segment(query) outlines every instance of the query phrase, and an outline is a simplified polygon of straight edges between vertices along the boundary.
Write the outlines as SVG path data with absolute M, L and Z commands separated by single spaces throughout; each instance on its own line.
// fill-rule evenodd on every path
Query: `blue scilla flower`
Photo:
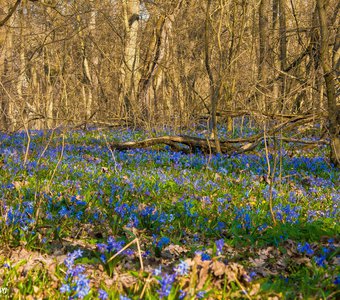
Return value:
M 183 300 L 186 296 L 187 293 L 185 291 L 181 290 L 178 292 L 180 292 L 179 297 L 180 300 Z
M 248 282 L 251 282 L 254 278 L 255 277 L 257 276 L 257 273 L 253 271 L 251 272 L 247 275 L 244 275 L 244 279 Z
M 101 289 L 99 289 L 98 292 L 98 297 L 100 300 L 104 300 L 108 299 L 108 295 L 106 291 Z
M 178 275 L 184 276 L 188 274 L 189 270 L 189 266 L 185 261 L 181 261 L 180 264 L 175 267 L 174 270 L 177 276 Z
M 69 269 L 73 267 L 74 263 L 74 262 L 76 259 L 81 257 L 83 252 L 83 251 L 79 249 L 80 250 L 76 250 L 72 253 L 68 253 L 67 257 L 64 261 L 65 266 Z
M 98 243 L 96 246 L 98 250 L 100 253 L 104 253 L 108 250 L 108 246 L 104 243 Z
M 107 249 L 109 252 L 113 252 L 113 251 L 117 252 L 122 249 L 125 243 L 123 242 L 125 241 L 116 241 L 114 237 L 112 237 L 112 236 L 108 238 L 107 243 Z
M 249 207 L 245 207 L 247 208 L 242 208 L 240 209 L 236 208 L 235 211 L 236 215 L 234 220 L 239 222 L 238 227 L 241 228 L 246 229 L 250 229 L 252 226 L 251 222 L 250 209 Z
M 90 290 L 90 286 L 89 285 L 90 281 L 85 274 L 79 274 L 77 279 L 75 281 L 75 286 L 76 296 L 77 294 L 78 298 L 83 299 L 85 296 L 89 294 Z
M 130 298 L 123 295 L 120 295 L 119 298 L 119 300 L 132 300 Z
M 216 253 L 217 255 L 221 255 L 223 251 L 224 241 L 224 239 L 220 239 L 215 242 L 216 248 Z
M 322 256 L 316 256 L 313 258 L 317 266 L 321 267 L 325 267 L 326 265 L 325 266 L 326 260 L 326 256 L 324 255 L 320 255 Z
M 60 209 L 58 213 L 60 217 L 64 217 L 69 215 L 70 213 L 70 211 L 64 206 L 63 205 L 61 209 Z
M 63 293 L 69 293 L 71 290 L 70 286 L 67 284 L 63 284 L 60 288 L 60 292 Z
M 205 297 L 206 291 L 201 291 L 197 292 L 196 296 L 198 300 L 199 299 L 203 299 Z
M 304 253 L 311 256 L 312 255 L 314 254 L 314 250 L 311 248 L 310 244 L 306 242 L 304 245 L 300 243 L 298 244 L 297 248 L 298 252 L 303 253 Z
M 211 259 L 210 255 L 202 251 L 196 251 L 195 253 L 196 255 L 200 255 L 201 256 L 201 260 L 204 261 L 211 260 Z
M 169 238 L 164 236 L 165 237 L 163 237 L 158 241 L 157 246 L 157 247 L 162 248 L 164 247 L 162 246 L 168 245 L 170 243 L 170 239 Z
M 81 265 L 77 265 L 72 268 L 68 269 L 66 274 L 66 278 L 79 276 L 79 275 L 85 271 L 85 267 Z
M 160 276 L 162 273 L 162 266 L 158 266 L 160 267 L 153 270 L 153 274 L 156 276 Z
M 100 257 L 101 261 L 104 263 L 106 263 L 107 259 L 106 260 L 106 255 L 105 254 L 101 254 Z
M 164 274 L 159 281 L 159 282 L 161 286 L 159 290 L 157 290 L 159 296 L 162 298 L 169 296 L 170 293 L 172 288 L 172 284 L 174 283 L 175 279 L 175 275 Z

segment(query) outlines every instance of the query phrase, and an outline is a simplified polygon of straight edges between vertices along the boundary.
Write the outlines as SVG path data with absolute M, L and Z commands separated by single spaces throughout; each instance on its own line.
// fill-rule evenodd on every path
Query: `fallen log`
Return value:
M 188 152 L 195 152 L 200 151 L 204 153 L 216 153 L 216 148 L 214 140 L 188 136 L 162 136 L 160 137 L 151 138 L 140 141 L 124 142 L 115 142 L 111 143 L 111 148 L 119 150 L 126 150 L 140 148 L 149 148 L 153 146 L 160 145 L 166 145 L 170 146 L 173 150 L 177 151 Z M 228 142 L 224 142 L 220 144 L 222 153 L 231 153 L 237 151 L 237 148 L 233 146 Z
M 280 140 L 280 139 L 284 142 L 307 144 L 322 144 L 324 141 L 318 143 L 314 141 L 308 142 L 297 139 L 288 139 L 283 137 L 279 138 L 275 137 L 278 132 L 285 129 L 285 132 L 310 122 L 314 122 L 314 116 L 307 115 L 309 116 L 296 116 L 285 121 L 265 131 L 246 138 L 224 140 L 220 141 L 221 152 L 225 154 L 239 154 L 254 150 L 264 139 L 272 138 Z M 214 139 L 194 137 L 185 135 L 175 136 L 167 136 L 169 135 L 152 138 L 149 138 L 141 141 L 119 142 L 115 142 L 111 143 L 111 149 L 126 150 L 140 148 L 150 148 L 157 145 L 166 145 L 170 146 L 172 150 L 186 152 L 195 152 L 200 151 L 207 154 L 212 154 L 217 153 L 217 151 Z
M 110 143 L 111 149 L 116 150 L 126 150 L 142 148 L 145 149 L 151 149 L 153 146 L 166 145 L 170 146 L 171 150 L 176 151 L 180 151 L 185 153 L 189 153 L 201 151 L 206 154 L 216 154 L 216 149 L 214 139 L 207 139 L 182 135 L 183 136 L 162 136 L 153 138 L 149 138 L 141 141 L 117 142 Z M 221 152 L 225 154 L 240 154 L 254 150 L 264 139 L 264 135 L 256 138 L 256 140 L 252 137 L 242 139 L 233 139 L 221 141 L 220 140 Z M 315 146 L 327 144 L 329 143 L 325 140 L 313 141 L 308 141 L 299 139 L 269 136 L 265 139 L 276 139 L 285 142 L 303 145 L 310 145 Z

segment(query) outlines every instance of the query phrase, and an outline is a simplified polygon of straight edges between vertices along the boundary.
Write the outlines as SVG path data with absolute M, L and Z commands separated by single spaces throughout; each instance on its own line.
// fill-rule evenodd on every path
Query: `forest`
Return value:
M 333 0 L 0 0 L 0 299 L 102 299 L 124 300 L 151 299 L 185 300 L 208 299 L 337 299 L 340 295 L 340 212 L 340 1 Z

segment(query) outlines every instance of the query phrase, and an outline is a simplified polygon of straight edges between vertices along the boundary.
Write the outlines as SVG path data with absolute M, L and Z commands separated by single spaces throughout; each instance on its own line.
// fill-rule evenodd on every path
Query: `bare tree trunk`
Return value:
M 128 118 L 133 118 L 134 122 L 136 122 L 136 118 L 140 118 L 139 107 L 137 101 L 137 90 L 139 79 L 138 71 L 139 63 L 138 36 L 140 12 L 140 0 L 122 0 L 123 11 L 125 31 L 124 50 L 123 60 L 121 66 L 121 88 L 120 99 L 121 105 L 123 105 Z
M 326 91 L 328 103 L 329 127 L 330 136 L 331 140 L 331 153 L 330 158 L 332 163 L 338 167 L 340 167 L 340 125 L 337 121 L 337 109 L 335 93 L 335 78 L 334 71 L 332 68 L 331 61 L 328 44 L 329 34 L 327 22 L 326 5 L 326 0 L 317 0 L 317 6 L 319 18 L 321 37 L 320 35 L 321 53 L 321 62 L 323 69 L 324 73 L 324 77 L 326 85 Z
M 280 13 L 279 12 L 279 0 L 274 0 L 272 5 L 273 9 L 272 26 L 272 39 L 273 43 L 272 44 L 276 45 L 276 41 L 281 39 L 280 38 L 280 34 L 279 29 L 280 25 L 279 18 Z M 280 77 L 281 77 L 280 70 L 281 66 L 280 59 L 280 51 L 276 51 L 280 48 L 272 45 L 273 49 L 273 60 L 272 58 L 274 68 L 273 69 L 272 74 L 273 78 Z M 281 103 L 280 94 L 280 81 L 274 81 L 273 84 L 273 93 L 272 91 L 274 105 L 273 106 L 274 109 L 276 113 L 281 110 L 281 108 L 280 101 Z
M 82 74 L 83 72 L 82 89 L 83 99 L 85 111 L 85 117 L 86 123 L 92 117 L 93 101 L 93 92 L 95 88 L 94 83 L 93 73 L 90 68 L 90 62 L 92 66 L 92 64 L 98 60 L 94 57 L 93 52 L 93 48 L 92 41 L 90 41 L 90 37 L 94 34 L 96 27 L 96 13 L 93 1 L 89 1 L 90 8 L 91 12 L 90 13 L 90 17 L 88 29 L 88 33 L 84 34 L 80 31 L 80 39 L 82 58 Z M 90 57 L 92 54 L 92 62 Z
M 206 16 L 205 23 L 205 66 L 209 79 L 210 92 L 211 106 L 211 129 L 210 127 L 211 133 L 211 137 L 215 142 L 216 152 L 221 154 L 221 149 L 218 136 L 217 125 L 217 117 L 216 117 L 218 101 L 220 94 L 221 84 L 220 77 L 216 84 L 213 73 L 211 69 L 210 54 L 211 49 L 210 48 L 209 34 L 211 25 L 210 16 L 211 0 L 207 0 Z
M 44 109 L 45 119 L 45 128 L 51 129 L 52 128 L 54 123 L 53 119 L 53 115 L 54 99 L 53 91 L 52 74 L 51 76 L 52 68 L 50 58 L 50 53 L 48 53 L 48 49 L 46 47 L 44 50 L 45 66 L 44 64 L 45 74 L 45 78 L 44 83 L 45 87 L 44 92 L 45 94 L 43 98 L 44 98 L 44 105 L 45 111 Z
M 286 69 L 287 61 L 287 37 L 286 16 L 286 0 L 278 0 L 279 2 L 279 24 L 280 46 L 280 50 L 279 54 L 280 60 L 280 69 L 282 73 Z M 281 97 L 281 109 L 284 109 L 285 102 L 286 88 L 286 79 L 287 81 L 286 75 L 281 73 L 280 77 L 281 85 L 281 91 L 280 89 Z
M 269 61 L 269 21 L 268 17 L 269 7 L 269 0 L 261 0 L 259 7 L 259 60 L 258 71 L 259 89 L 261 94 L 260 97 L 261 101 L 260 102 L 261 108 L 268 112 L 268 83 Z

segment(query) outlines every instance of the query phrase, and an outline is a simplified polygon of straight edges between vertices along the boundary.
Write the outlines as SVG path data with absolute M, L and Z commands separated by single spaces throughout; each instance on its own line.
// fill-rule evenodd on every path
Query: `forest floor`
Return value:
M 340 172 L 329 164 L 327 147 L 322 145 L 309 150 L 299 150 L 295 145 L 275 143 L 271 140 L 266 141 L 266 149 L 261 145 L 251 153 L 235 155 L 207 155 L 200 153 L 186 154 L 160 148 L 119 151 L 109 148 L 110 142 L 139 140 L 162 133 L 127 130 L 81 130 L 64 132 L 30 131 L 30 142 L 25 132 L 10 135 L 0 134 L 0 299 L 244 299 L 334 299 L 339 296 L 340 272 L 339 230 Z M 242 132 L 243 136 L 249 136 L 250 132 Z M 234 136 L 238 137 L 242 134 L 235 131 Z

